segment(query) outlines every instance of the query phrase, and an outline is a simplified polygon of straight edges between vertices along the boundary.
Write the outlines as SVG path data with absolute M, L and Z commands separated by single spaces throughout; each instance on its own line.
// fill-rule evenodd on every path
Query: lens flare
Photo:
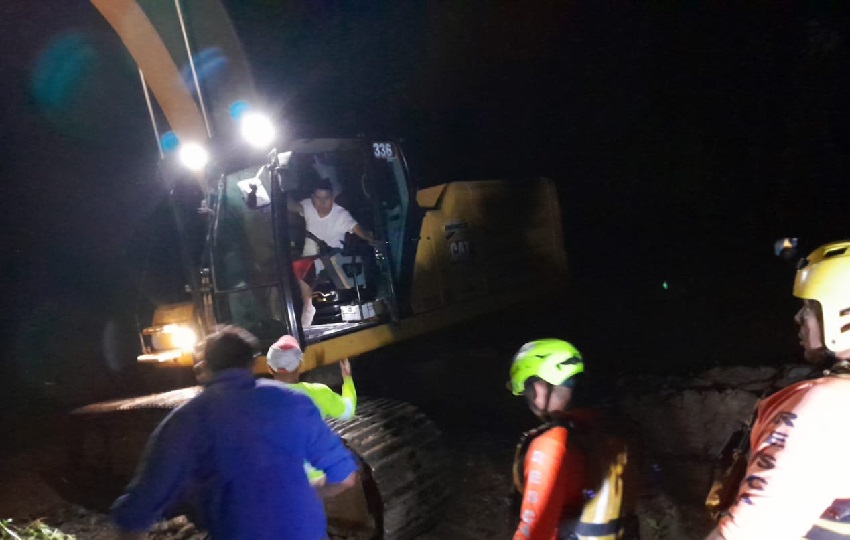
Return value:
M 228 62 L 226 58 L 218 47 L 210 47 L 202 50 L 192 57 L 199 85 L 208 88 L 215 88 L 219 86 L 225 75 Z M 194 79 L 189 62 L 181 67 L 180 74 L 183 81 L 187 88 L 191 89 L 192 93 L 196 95 Z
M 79 94 L 85 81 L 92 71 L 97 58 L 96 50 L 81 33 L 67 33 L 53 40 L 40 55 L 34 68 L 31 87 L 36 103 L 46 111 L 60 110 L 68 106 Z
M 239 121 L 244 114 L 250 109 L 250 105 L 246 101 L 242 100 L 239 100 L 232 102 L 228 109 L 229 116 L 235 121 Z
M 163 152 L 168 153 L 175 151 L 179 145 L 179 138 L 173 131 L 169 131 L 162 134 L 160 138 L 160 146 Z

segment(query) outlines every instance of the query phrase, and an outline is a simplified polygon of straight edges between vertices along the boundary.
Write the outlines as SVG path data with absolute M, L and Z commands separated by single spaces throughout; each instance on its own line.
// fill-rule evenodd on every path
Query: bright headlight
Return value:
M 197 341 L 197 336 L 194 330 L 189 326 L 174 324 L 168 324 L 163 327 L 156 333 L 152 335 L 152 345 L 155 350 L 166 350 L 179 349 L 192 351 Z
M 192 350 L 197 341 L 197 337 L 194 331 L 189 328 L 180 326 L 173 333 L 173 342 L 176 347 L 185 350 Z
M 245 112 L 240 119 L 240 131 L 242 136 L 250 145 L 260 149 L 264 149 L 270 147 L 274 139 L 276 131 L 274 126 L 269 118 L 262 114 L 254 112 Z
M 192 142 L 180 145 L 179 154 L 180 161 L 184 166 L 193 171 L 199 171 L 205 167 L 209 160 L 209 155 L 206 149 L 198 143 L 190 143 Z

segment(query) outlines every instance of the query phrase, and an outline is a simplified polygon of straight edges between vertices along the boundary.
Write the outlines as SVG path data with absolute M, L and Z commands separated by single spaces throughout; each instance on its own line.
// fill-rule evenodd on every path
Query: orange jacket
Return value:
M 748 467 L 736 501 L 718 524 L 718 531 L 728 540 L 801 539 L 835 499 L 850 499 L 850 469 L 844 461 L 850 454 L 850 431 L 847 427 L 847 416 L 850 411 L 850 378 L 832 376 L 800 382 L 781 390 L 761 401 L 750 438 L 751 452 Z
M 557 538 L 559 524 L 567 518 L 579 518 L 585 503 L 584 491 L 590 487 L 591 476 L 588 471 L 586 456 L 569 437 L 568 428 L 561 426 L 555 426 L 533 439 L 526 453 L 524 463 L 524 474 L 525 486 L 520 513 L 520 522 L 514 535 L 514 540 L 553 540 Z M 601 421 L 600 413 L 592 410 L 578 410 L 570 412 L 570 419 L 576 422 L 584 430 Z

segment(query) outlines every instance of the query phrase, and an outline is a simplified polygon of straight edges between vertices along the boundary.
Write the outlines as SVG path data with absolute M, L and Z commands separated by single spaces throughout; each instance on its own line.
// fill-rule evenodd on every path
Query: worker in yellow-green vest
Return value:
M 313 402 L 319 410 L 322 418 L 330 417 L 345 420 L 352 418 L 356 408 L 356 392 L 352 377 L 350 364 L 347 359 L 340 361 L 340 368 L 343 379 L 341 396 L 324 384 L 303 382 L 299 382 L 299 369 L 303 360 L 303 354 L 296 339 L 290 335 L 284 335 L 270 347 L 266 357 L 269 370 L 275 379 L 295 391 L 307 395 Z M 324 473 L 313 468 L 305 462 L 305 468 L 312 485 L 321 485 L 324 481 Z

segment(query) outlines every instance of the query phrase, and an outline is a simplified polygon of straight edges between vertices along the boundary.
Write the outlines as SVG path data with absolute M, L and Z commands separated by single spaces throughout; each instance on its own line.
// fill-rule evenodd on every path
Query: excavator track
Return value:
M 330 538 L 334 540 L 410 540 L 435 524 L 449 495 L 448 463 L 439 429 L 417 408 L 407 403 L 386 399 L 359 398 L 356 416 L 349 421 L 331 420 L 327 422 L 357 456 L 361 466 L 361 484 L 326 503 Z M 175 408 L 192 398 L 201 390 L 199 386 L 159 394 L 94 404 L 73 411 L 66 426 L 66 461 L 61 469 L 50 474 L 51 482 L 67 500 L 104 512 L 133 475 L 147 439 L 157 424 Z
M 93 404 L 72 411 L 63 426 L 62 440 L 65 447 L 63 461 L 46 471 L 47 480 L 65 499 L 93 510 L 106 511 L 111 503 L 120 494 L 134 473 L 148 438 L 155 428 L 170 412 L 196 395 L 202 387 L 191 387 L 168 392 Z
M 357 414 L 351 421 L 333 420 L 328 422 L 361 461 L 362 484 L 371 515 L 375 518 L 373 538 L 388 540 L 409 540 L 435 525 L 449 496 L 448 465 L 440 431 L 427 417 L 411 404 L 387 399 L 362 399 L 358 400 Z M 331 538 L 349 538 L 343 534 L 337 535 L 334 524 L 334 511 L 328 511 Z

